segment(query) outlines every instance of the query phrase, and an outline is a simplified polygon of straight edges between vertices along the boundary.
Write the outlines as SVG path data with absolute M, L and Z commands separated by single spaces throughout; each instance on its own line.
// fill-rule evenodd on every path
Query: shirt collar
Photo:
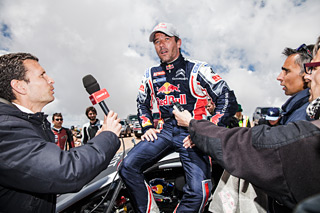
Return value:
M 31 114 L 36 114 L 33 112 L 29 109 L 25 107 L 20 105 L 13 102 L 11 103 L 13 104 L 19 109 L 23 112 Z

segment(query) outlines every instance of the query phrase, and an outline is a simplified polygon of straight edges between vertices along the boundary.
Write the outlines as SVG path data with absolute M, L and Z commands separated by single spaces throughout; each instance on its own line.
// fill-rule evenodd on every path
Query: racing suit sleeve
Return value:
M 152 113 L 154 98 L 154 93 L 152 81 L 150 71 L 148 68 L 145 74 L 142 79 L 141 85 L 140 85 L 137 98 L 137 102 L 138 116 L 139 122 L 142 128 L 142 132 L 145 133 L 148 129 L 153 128 L 154 128 L 154 124 L 153 120 Z
M 197 80 L 200 84 L 201 90 L 205 90 L 208 95 L 209 95 L 216 106 L 215 113 L 212 118 L 213 123 L 217 124 L 219 126 L 223 126 L 225 127 L 229 125 L 229 118 L 233 116 L 237 109 L 237 101 L 234 93 L 229 87 L 227 83 L 207 65 L 203 65 L 200 69 L 197 76 Z
M 104 131 L 90 141 L 85 145 L 70 149 L 69 151 L 63 151 L 54 143 L 47 141 L 36 133 L 30 123 L 18 120 L 16 121 L 10 121 L 10 126 L 5 122 L 0 123 L 0 131 L 1 139 L 0 148 L 1 152 L 0 177 L 0 184 L 4 187 L 36 193 L 56 194 L 79 191 L 85 185 L 103 170 L 107 168 L 111 160 L 120 146 L 118 136 L 112 132 Z

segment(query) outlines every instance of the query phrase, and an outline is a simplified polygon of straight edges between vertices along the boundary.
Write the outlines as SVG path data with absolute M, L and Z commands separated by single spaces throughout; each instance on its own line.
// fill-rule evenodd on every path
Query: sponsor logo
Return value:
M 217 82 L 222 79 L 219 75 L 215 75 L 211 77 L 213 78 L 212 79 L 216 82 Z
M 195 73 L 197 73 L 198 70 L 201 64 L 202 63 L 197 63 L 193 68 L 192 72 Z
M 147 69 L 145 75 L 146 78 L 149 78 L 149 69 Z
M 140 103 L 145 103 L 146 97 L 147 99 L 147 94 L 143 92 L 139 91 L 137 98 L 139 104 Z
M 155 79 L 154 78 L 153 83 L 163 82 L 166 81 L 166 77 L 164 77 L 162 78 Z
M 180 84 L 179 84 L 176 86 L 167 82 L 165 83 L 159 88 L 157 86 L 157 94 L 163 93 L 165 94 L 169 94 L 175 91 L 180 92 L 179 88 L 180 86 Z
M 178 102 L 182 105 L 186 105 L 187 103 L 186 98 L 186 94 L 181 94 L 180 93 L 179 98 L 176 98 L 172 95 L 165 95 L 165 98 L 164 99 L 156 98 L 158 106 L 167 106 L 171 105 L 171 101 Z
M 167 27 L 168 26 L 164 23 L 161 23 L 157 25 L 154 29 L 154 31 L 156 31 L 160 29 L 166 29 Z
M 165 75 L 165 71 L 159 71 L 161 72 L 157 72 L 153 73 L 153 76 L 156 77 L 156 76 Z
M 176 71 L 176 76 L 171 79 L 176 80 L 188 80 L 188 78 L 186 78 L 185 74 L 185 70 L 181 69 L 180 69 Z
M 145 116 L 141 115 L 140 118 L 142 121 L 142 127 L 148 126 L 153 124 L 151 122 L 150 119 Z
M 166 70 L 170 70 L 174 68 L 174 65 L 170 64 L 166 66 Z
M 211 122 L 217 125 L 217 123 L 218 123 L 220 118 L 224 115 L 224 113 L 220 114 L 220 112 L 218 112 L 210 119 L 211 121 Z
M 144 92 L 144 85 L 142 83 L 139 88 L 140 91 L 143 92 Z

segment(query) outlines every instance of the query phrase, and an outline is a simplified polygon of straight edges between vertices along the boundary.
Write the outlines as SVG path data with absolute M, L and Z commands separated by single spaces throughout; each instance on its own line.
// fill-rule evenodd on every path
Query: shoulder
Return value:
M 71 133 L 71 130 L 69 128 L 63 127 L 61 128 L 64 129 L 67 133 Z
M 270 127 L 265 125 L 261 125 L 257 126 L 251 128 L 252 132 L 252 142 L 255 147 L 260 148 L 275 148 L 290 144 L 298 141 L 304 138 L 309 137 L 315 135 L 320 135 L 320 129 L 315 126 L 315 125 L 308 121 L 297 121 L 297 122 L 286 124 L 288 125 L 281 125 L 274 127 Z
M 97 125 L 98 124 L 99 125 L 103 125 L 103 120 L 98 119 Z
M 187 63 L 189 68 L 193 70 L 192 71 L 193 73 L 197 73 L 199 71 L 204 72 L 208 70 L 209 70 L 210 72 L 211 68 L 208 64 L 207 62 L 191 59 L 185 59 L 185 60 Z
M 85 128 L 89 126 L 89 122 L 88 122 L 84 124 L 83 123 L 83 128 Z
M 156 72 L 161 71 L 162 69 L 160 65 L 161 64 L 156 64 L 158 65 L 154 65 L 149 67 L 145 70 L 144 77 L 146 78 L 148 78 L 152 77 L 153 73 Z

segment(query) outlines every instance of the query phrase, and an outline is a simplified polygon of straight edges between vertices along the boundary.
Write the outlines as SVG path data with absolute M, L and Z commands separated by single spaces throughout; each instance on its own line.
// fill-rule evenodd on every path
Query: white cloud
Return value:
M 212 65 L 223 67 L 227 71 L 220 73 L 234 91 L 246 114 L 251 116 L 255 106 L 279 106 L 287 100 L 276 79 L 285 58 L 280 54 L 285 47 L 297 47 L 302 43 L 314 43 L 319 33 L 318 25 L 320 5 L 317 0 L 298 1 L 290 0 L 266 1 L 247 1 L 231 0 L 227 1 L 209 0 L 201 0 L 197 1 L 185 0 L 165 1 L 131 0 L 116 1 L 112 0 L 82 1 L 70 0 L 66 1 L 32 0 L 27 1 L 19 0 L 2 0 L 0 10 L 0 24 L 6 24 L 11 34 L 11 39 L 0 35 L 1 46 L 11 52 L 31 52 L 40 58 L 40 63 L 55 80 L 55 90 L 56 100 L 45 108 L 45 113 L 62 112 L 65 116 L 65 126 L 81 124 L 87 120 L 84 114 L 85 108 L 90 105 L 87 94 L 82 85 L 82 77 L 90 73 L 97 79 L 101 87 L 105 87 L 112 96 L 106 101 L 109 108 L 117 111 L 123 119 L 127 114 L 136 113 L 136 94 L 143 73 L 147 67 L 159 63 L 152 44 L 148 42 L 148 36 L 153 27 L 160 21 L 172 22 L 176 25 L 183 40 L 183 50 L 188 53 L 187 57 L 207 62 Z M 254 67 L 255 71 L 251 73 L 249 66 Z M 99 108 L 99 117 L 102 118 L 102 112 Z

